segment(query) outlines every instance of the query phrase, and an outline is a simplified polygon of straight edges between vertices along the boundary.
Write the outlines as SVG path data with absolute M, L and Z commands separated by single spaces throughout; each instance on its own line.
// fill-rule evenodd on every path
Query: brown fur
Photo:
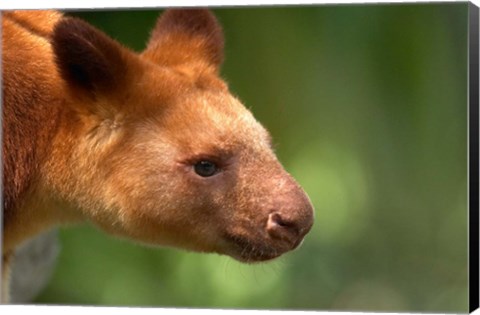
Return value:
M 44 34 L 52 29 L 52 25 L 59 16 L 55 13 L 42 12 L 40 17 L 46 21 L 42 27 L 29 23 L 28 19 L 35 15 L 31 12 L 25 11 L 16 13 L 11 12 L 3 14 L 2 27 L 2 40 L 3 54 L 2 58 L 3 74 L 2 80 L 3 110 L 3 164 L 4 168 L 3 177 L 4 208 L 3 217 L 5 228 L 11 222 L 17 219 L 14 210 L 20 207 L 33 183 L 41 162 L 45 157 L 47 149 L 57 129 L 61 109 L 58 105 L 60 97 L 56 92 L 56 85 L 52 83 L 61 81 L 55 71 L 45 71 L 45 68 L 54 67 L 53 61 L 50 57 L 52 53 L 50 44 Z M 36 58 L 32 58 L 32 51 L 35 51 Z
M 144 53 L 136 54 L 81 20 L 64 17 L 56 11 L 10 12 L 3 15 L 3 76 L 4 232 L 3 253 L 8 253 L 25 240 L 45 229 L 61 223 L 89 220 L 109 233 L 147 243 L 229 255 L 240 260 L 250 262 L 272 259 L 297 246 L 312 226 L 313 211 L 307 196 L 289 174 L 284 171 L 270 147 L 270 136 L 237 99 L 230 94 L 227 85 L 217 76 L 223 57 L 223 36 L 216 18 L 207 10 L 168 10 L 159 19 Z M 200 160 L 214 161 L 220 171 L 212 177 L 202 177 L 195 173 L 194 166 Z

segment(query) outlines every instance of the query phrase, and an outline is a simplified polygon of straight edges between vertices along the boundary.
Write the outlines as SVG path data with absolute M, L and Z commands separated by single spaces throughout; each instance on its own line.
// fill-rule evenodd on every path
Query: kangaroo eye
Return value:
M 200 176 L 205 177 L 209 177 L 215 175 L 219 170 L 218 166 L 214 163 L 205 159 L 194 164 L 194 169 L 196 173 Z

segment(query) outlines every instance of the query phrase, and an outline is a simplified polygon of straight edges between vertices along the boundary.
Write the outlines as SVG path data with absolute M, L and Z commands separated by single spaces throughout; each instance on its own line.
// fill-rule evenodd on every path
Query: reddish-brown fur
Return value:
M 88 220 L 110 233 L 147 243 L 229 255 L 240 260 L 250 262 L 272 259 L 297 246 L 313 224 L 313 211 L 307 196 L 280 164 L 271 149 L 269 134 L 229 92 L 227 86 L 217 75 L 223 56 L 223 34 L 215 18 L 208 10 L 169 10 L 160 17 L 144 52 L 137 55 L 84 22 L 52 11 L 4 12 L 2 21 L 3 71 L 3 91 L 4 223 L 3 258 L 5 264 L 11 252 L 21 243 L 41 231 L 57 224 Z M 194 164 L 207 160 L 218 166 L 218 173 L 210 177 L 199 176 L 194 170 Z

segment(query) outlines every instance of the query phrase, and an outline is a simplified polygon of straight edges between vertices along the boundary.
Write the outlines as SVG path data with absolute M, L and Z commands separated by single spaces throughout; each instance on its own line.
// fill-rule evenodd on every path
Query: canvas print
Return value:
M 469 14 L 473 7 L 466 3 L 440 3 L 220 8 L 172 8 L 126 10 L 44 11 L 2 11 L 2 108 L 3 158 L 2 303 L 250 309 L 278 309 L 405 312 L 467 312 L 469 305 L 468 232 L 468 154 Z

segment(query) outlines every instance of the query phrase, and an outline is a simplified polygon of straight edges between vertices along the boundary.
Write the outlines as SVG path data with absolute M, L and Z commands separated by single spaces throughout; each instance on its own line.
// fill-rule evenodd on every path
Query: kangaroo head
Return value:
M 87 218 L 109 232 L 149 244 L 171 246 L 198 251 L 225 254 L 245 262 L 269 260 L 297 247 L 313 224 L 313 209 L 307 195 L 281 165 L 274 154 L 268 132 L 229 90 L 218 74 L 223 58 L 223 34 L 217 20 L 208 10 L 168 10 L 159 19 L 152 32 L 147 48 L 140 54 L 134 53 L 83 21 L 73 18 L 67 18 L 58 23 L 52 36 L 52 45 L 58 69 L 68 94 L 68 121 L 56 143 L 46 171 L 52 192 Z

